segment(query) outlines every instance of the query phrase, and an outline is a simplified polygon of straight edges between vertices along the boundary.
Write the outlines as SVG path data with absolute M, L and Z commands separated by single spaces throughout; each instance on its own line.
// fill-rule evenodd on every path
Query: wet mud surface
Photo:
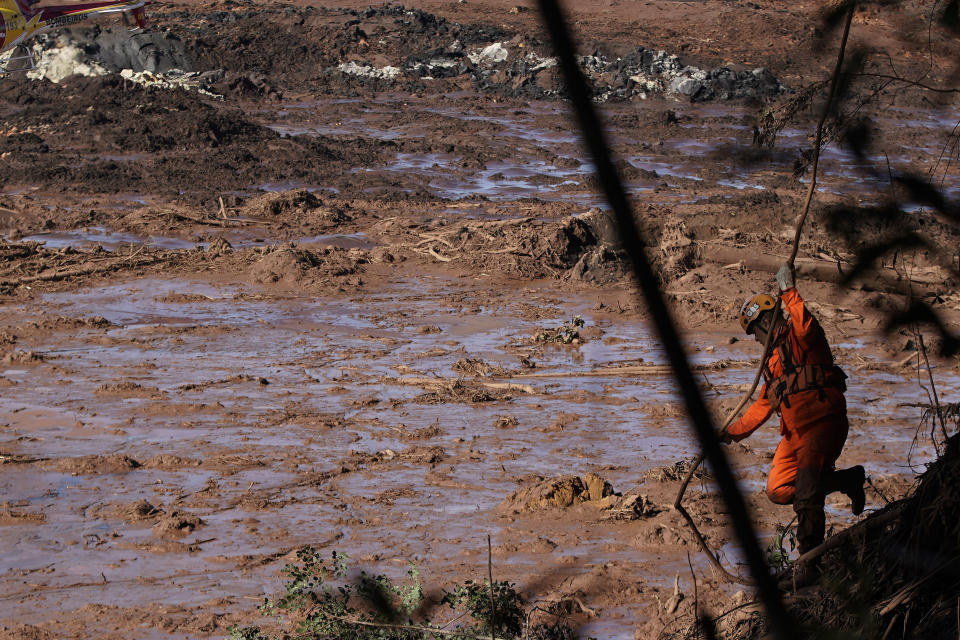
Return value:
M 487 533 L 492 536 L 494 572 L 534 600 L 580 599 L 582 634 L 613 638 L 654 637 L 673 617 L 662 610 L 677 577 L 689 589 L 688 551 L 699 577 L 701 598 L 719 608 L 739 590 L 714 578 L 672 505 L 679 483 L 675 465 L 698 452 L 660 349 L 648 324 L 587 159 L 549 67 L 531 70 L 549 57 L 533 12 L 490 3 L 411 11 L 338 6 L 241 9 L 233 3 L 187 3 L 157 9 L 160 36 L 149 41 L 155 71 L 187 56 L 210 92 L 142 85 L 115 73 L 59 81 L 3 78 L 0 205 L 0 544 L 0 638 L 221 638 L 232 624 L 262 623 L 254 607 L 280 588 L 280 570 L 303 544 L 348 553 L 359 567 L 402 577 L 413 561 L 431 586 L 485 576 Z M 608 94 L 599 95 L 621 173 L 710 405 L 722 417 L 750 385 L 760 348 L 740 335 L 733 314 L 746 294 L 773 288 L 772 274 L 789 253 L 794 217 L 807 187 L 793 172 L 814 125 L 804 116 L 780 132 L 773 150 L 753 146 L 759 106 L 709 89 L 710 70 L 767 68 L 778 84 L 769 101 L 818 77 L 817 65 L 800 65 L 777 48 L 811 44 L 812 32 L 797 29 L 727 62 L 705 41 L 692 48 L 667 25 L 628 33 L 615 14 L 582 15 Z M 912 335 L 882 333 L 887 311 L 903 301 L 902 274 L 891 268 L 852 288 L 835 287 L 852 251 L 831 236 L 822 214 L 825 205 L 880 198 L 890 184 L 876 163 L 941 175 L 947 195 L 956 197 L 958 164 L 943 161 L 943 147 L 959 117 L 954 106 L 878 100 L 870 114 L 882 126 L 870 159 L 828 147 L 822 160 L 818 200 L 798 257 L 799 288 L 820 320 L 849 379 L 850 438 L 838 465 L 864 464 L 873 482 L 868 509 L 904 494 L 933 451 L 917 428 L 927 395 L 918 378 Z M 779 431 L 773 422 L 729 451 L 765 542 L 794 512 L 768 502 L 762 489 Z M 690 489 L 687 506 L 730 567 L 740 558 L 709 476 Z M 948 322 L 956 323 L 960 297 L 939 255 L 917 255 L 911 265 L 915 287 L 934 293 Z M 683 60 L 674 76 L 624 81 L 638 45 Z M 75 29 L 70 36 L 112 51 L 101 64 L 135 64 L 111 36 Z M 943 247 L 957 247 L 956 232 L 917 206 L 916 225 Z M 937 392 L 949 400 L 960 392 L 958 361 L 937 360 Z M 852 523 L 846 499 L 828 499 L 828 527 Z M 779 34 L 786 16 L 767 6 L 757 28 Z M 586 322 L 575 341 L 557 340 L 578 314 Z M 669 90 L 676 78 L 702 82 L 691 94 Z M 705 15 L 724 15 L 726 4 L 697 3 Z M 741 76 L 724 76 L 740 90 L 754 87 Z M 686 3 L 660 3 L 688 16 Z

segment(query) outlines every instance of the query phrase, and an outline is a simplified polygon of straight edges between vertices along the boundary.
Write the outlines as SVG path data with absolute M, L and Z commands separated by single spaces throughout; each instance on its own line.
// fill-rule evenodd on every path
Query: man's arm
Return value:
M 780 289 L 780 300 L 789 316 L 795 333 L 799 336 L 805 335 L 815 325 L 815 320 L 809 312 L 795 287 L 795 279 L 794 272 L 790 264 L 784 263 L 776 273 L 776 280 Z
M 760 397 L 750 406 L 742 417 L 727 428 L 726 432 L 730 440 L 739 442 L 749 436 L 761 426 L 770 416 L 773 412 L 773 407 L 766 397 L 766 385 L 764 385 L 760 392 Z

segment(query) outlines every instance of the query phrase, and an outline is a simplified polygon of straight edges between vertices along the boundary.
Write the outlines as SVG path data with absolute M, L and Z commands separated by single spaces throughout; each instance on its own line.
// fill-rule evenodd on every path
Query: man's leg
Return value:
M 807 455 L 803 465 L 797 472 L 795 488 L 794 507 L 798 519 L 797 532 L 798 551 L 801 555 L 814 548 L 823 542 L 825 530 L 824 498 L 825 493 L 822 487 L 824 472 L 822 461 L 818 464 L 813 455 Z
M 768 477 L 766 492 L 769 499 L 774 503 L 784 505 L 793 503 L 798 467 L 798 461 L 794 445 L 799 440 L 795 435 L 790 438 L 786 437 L 782 438 L 776 449 Z
M 834 483 L 838 481 L 848 482 L 848 474 L 837 475 L 833 468 L 835 462 L 840 454 L 847 435 L 848 426 L 846 420 L 836 420 L 822 422 L 805 432 L 799 439 L 796 451 L 798 466 L 795 489 L 794 508 L 798 518 L 797 540 L 800 555 L 823 543 L 825 528 L 824 499 L 827 493 L 833 490 Z

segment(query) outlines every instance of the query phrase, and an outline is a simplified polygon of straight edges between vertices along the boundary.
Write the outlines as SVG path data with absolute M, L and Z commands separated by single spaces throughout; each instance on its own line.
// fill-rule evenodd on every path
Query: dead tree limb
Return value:
M 867 518 L 832 536 L 816 547 L 805 553 L 796 560 L 794 565 L 804 564 L 816 559 L 825 553 L 836 548 L 855 535 L 865 533 L 869 530 L 889 523 L 898 517 L 906 506 L 905 501 L 880 514 Z M 788 574 L 792 569 L 787 569 L 784 574 Z
M 147 266 L 163 260 L 163 256 L 154 256 L 131 262 L 126 258 L 120 259 L 109 264 L 105 264 L 89 267 L 23 277 L 17 279 L 0 281 L 0 288 L 12 288 L 36 282 L 48 282 L 64 280 L 70 278 L 111 271 L 122 264 L 131 267 Z

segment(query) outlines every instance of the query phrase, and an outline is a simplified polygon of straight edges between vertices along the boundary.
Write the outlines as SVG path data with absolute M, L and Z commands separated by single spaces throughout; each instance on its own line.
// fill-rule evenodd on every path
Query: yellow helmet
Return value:
M 739 314 L 739 320 L 744 332 L 749 333 L 749 328 L 752 323 L 759 318 L 762 312 L 771 310 L 775 307 L 776 303 L 775 299 L 769 295 L 760 293 L 748 298 L 741 307 Z

